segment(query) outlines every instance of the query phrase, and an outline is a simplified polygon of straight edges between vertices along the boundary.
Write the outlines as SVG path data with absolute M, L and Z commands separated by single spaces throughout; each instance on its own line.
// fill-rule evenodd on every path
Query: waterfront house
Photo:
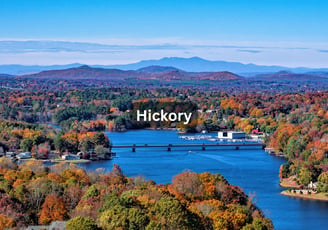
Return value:
M 244 139 L 246 138 L 246 134 L 245 132 L 233 131 L 221 131 L 219 132 L 218 133 L 218 138 L 221 139 Z
M 64 155 L 62 156 L 62 160 L 79 160 L 80 158 L 80 156 L 68 154 L 66 155 Z
M 10 158 L 17 156 L 16 155 L 16 153 L 14 152 L 6 152 L 6 154 L 5 155 Z
M 318 189 L 317 188 L 318 183 L 316 183 L 318 182 L 314 183 L 311 181 L 309 185 L 308 183 L 308 188 L 314 190 Z
M 4 149 L 3 145 L 2 147 L 0 143 L 0 156 L 4 156 L 5 152 Z
M 18 160 L 19 159 L 28 159 L 32 157 L 31 154 L 31 152 L 24 152 L 17 155 Z
M 32 225 L 27 227 L 26 230 L 65 230 L 66 228 L 66 221 L 55 221 L 53 222 L 49 225 L 38 225 L 32 226 Z
M 253 129 L 252 132 L 252 134 L 257 135 L 263 135 L 263 132 L 259 132 L 258 129 Z

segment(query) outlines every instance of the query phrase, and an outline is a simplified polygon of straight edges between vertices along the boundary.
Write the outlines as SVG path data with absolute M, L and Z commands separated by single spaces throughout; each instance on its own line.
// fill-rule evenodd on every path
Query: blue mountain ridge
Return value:
M 328 72 L 328 68 L 311 68 L 301 67 L 293 68 L 281 66 L 268 66 L 252 64 L 244 64 L 239 62 L 217 61 L 206 60 L 199 57 L 184 58 L 178 57 L 166 57 L 158 60 L 145 60 L 138 62 L 129 64 L 117 65 L 88 65 L 92 67 L 105 68 L 112 68 L 124 70 L 136 70 L 152 66 L 162 66 L 171 67 L 190 72 L 210 72 L 229 71 L 246 77 L 258 74 L 279 72 L 280 71 L 286 71 L 296 73 L 305 73 L 309 72 L 313 73 L 320 72 L 324 73 Z M 25 65 L 0 65 L 0 73 L 4 74 L 17 75 L 31 74 L 47 70 L 57 70 L 78 67 L 84 64 L 76 63 L 63 65 L 50 65 L 46 66 L 34 65 L 29 66 Z

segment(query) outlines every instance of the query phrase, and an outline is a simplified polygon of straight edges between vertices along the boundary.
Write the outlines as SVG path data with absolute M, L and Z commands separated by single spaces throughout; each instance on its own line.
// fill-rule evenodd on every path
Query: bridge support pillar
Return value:
M 239 150 L 239 146 L 236 146 L 235 149 L 238 150 Z
M 135 143 L 132 148 L 132 152 L 136 152 L 136 150 Z
M 202 150 L 205 151 L 206 150 L 205 145 L 203 143 Z
M 172 151 L 171 150 L 172 145 L 170 143 L 168 146 L 168 151 Z

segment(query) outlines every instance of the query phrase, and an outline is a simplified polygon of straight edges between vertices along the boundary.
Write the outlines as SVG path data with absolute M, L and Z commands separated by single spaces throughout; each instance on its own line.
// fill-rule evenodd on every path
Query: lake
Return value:
M 117 153 L 117 157 L 109 161 L 100 161 L 81 164 L 86 170 L 94 170 L 97 168 L 103 168 L 107 171 L 111 170 L 113 164 L 118 164 L 127 176 L 140 176 L 156 181 L 156 183 L 170 183 L 173 176 L 185 170 L 191 170 L 195 172 L 205 172 L 220 173 L 232 184 L 240 186 L 248 194 L 255 195 L 254 199 L 257 206 L 262 209 L 267 217 L 271 218 L 276 229 L 327 229 L 328 223 L 328 202 L 324 202 L 309 200 L 305 200 L 287 197 L 279 194 L 282 190 L 279 185 L 279 180 L 278 173 L 280 165 L 286 161 L 284 159 L 269 155 L 263 151 L 260 147 L 255 148 L 241 147 L 239 151 L 226 147 L 213 147 L 207 148 L 203 152 L 200 147 L 188 147 L 181 149 L 175 149 L 174 147 L 170 153 L 164 148 L 137 148 L 135 153 L 129 149 L 112 149 Z M 114 145 L 135 144 L 177 144 L 188 143 L 192 144 L 201 143 L 216 143 L 205 140 L 186 140 L 180 138 L 176 131 L 139 130 L 141 131 L 131 131 L 120 133 L 106 133 Z

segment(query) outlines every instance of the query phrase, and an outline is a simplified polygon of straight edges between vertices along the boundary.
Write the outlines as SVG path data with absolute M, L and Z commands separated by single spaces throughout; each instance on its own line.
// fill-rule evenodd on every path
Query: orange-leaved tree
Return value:
M 42 206 L 42 208 L 39 214 L 40 215 L 39 222 L 41 224 L 48 224 L 56 220 L 63 220 L 67 218 L 67 211 L 63 199 L 53 194 L 51 194 L 46 197 L 45 201 Z

